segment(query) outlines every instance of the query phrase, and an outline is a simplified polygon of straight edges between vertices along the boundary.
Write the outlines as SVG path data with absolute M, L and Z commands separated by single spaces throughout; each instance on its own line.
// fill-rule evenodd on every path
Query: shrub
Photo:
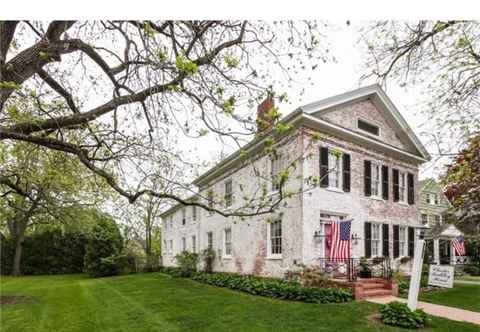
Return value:
M 188 251 L 184 251 L 174 257 L 178 265 L 179 269 L 179 276 L 182 277 L 191 277 L 197 270 L 198 258 L 198 254 L 189 252 Z
M 332 288 L 305 288 L 296 282 L 286 281 L 279 279 L 263 278 L 226 273 L 217 273 L 211 274 L 198 272 L 194 275 L 193 279 L 200 282 L 220 287 L 224 287 L 256 295 L 264 296 L 272 298 L 313 303 L 338 303 L 350 301 L 353 297 L 350 289 Z
M 204 263 L 204 271 L 208 273 L 212 273 L 213 269 L 213 263 L 215 259 L 215 251 L 211 248 L 206 248 L 206 249 L 202 251 L 201 255 L 203 259 Z
M 381 315 L 381 319 L 384 324 L 406 328 L 417 329 L 425 326 L 427 322 L 427 315 L 420 309 L 413 311 L 408 308 L 407 304 L 395 301 L 388 304 L 382 306 L 380 310 Z
M 402 256 L 404 257 L 401 257 L 399 261 L 401 265 L 402 264 L 405 264 L 411 261 L 411 257 L 406 256 Z
M 468 265 L 464 267 L 463 271 L 468 274 L 472 276 L 480 276 L 480 266 L 472 265 Z
M 93 227 L 92 233 L 86 245 L 84 263 L 85 272 L 95 277 L 119 274 L 122 269 L 127 259 L 119 256 L 123 248 L 123 240 L 118 227 L 113 220 L 105 217 L 104 219 L 99 220 L 97 224 Z

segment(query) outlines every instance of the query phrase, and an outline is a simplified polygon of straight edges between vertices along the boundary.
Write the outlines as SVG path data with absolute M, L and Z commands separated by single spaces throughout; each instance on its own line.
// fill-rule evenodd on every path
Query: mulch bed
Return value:
M 0 305 L 2 306 L 6 305 L 10 305 L 26 303 L 30 303 L 37 302 L 32 297 L 16 295 L 1 295 L 0 298 Z

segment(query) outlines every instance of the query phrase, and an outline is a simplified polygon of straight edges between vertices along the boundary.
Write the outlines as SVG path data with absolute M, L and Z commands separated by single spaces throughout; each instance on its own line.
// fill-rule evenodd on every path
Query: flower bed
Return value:
M 211 273 L 198 272 L 193 275 L 192 279 L 199 282 L 220 287 L 224 287 L 252 294 L 278 299 L 315 303 L 338 303 L 352 301 L 353 295 L 350 289 L 334 288 L 309 288 L 301 287 L 300 283 L 271 278 L 263 278 L 251 276 L 246 276 L 230 273 Z M 174 268 L 166 268 L 162 272 L 176 276 L 177 274 Z

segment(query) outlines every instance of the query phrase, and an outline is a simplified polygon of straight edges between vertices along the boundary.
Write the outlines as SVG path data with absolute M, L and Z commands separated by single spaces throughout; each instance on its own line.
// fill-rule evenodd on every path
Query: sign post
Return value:
M 424 249 L 425 245 L 425 241 L 423 239 L 419 239 L 416 244 L 414 254 L 413 266 L 411 276 L 408 297 L 408 306 L 412 311 L 417 309 L 418 296 L 420 285 L 422 269 Z

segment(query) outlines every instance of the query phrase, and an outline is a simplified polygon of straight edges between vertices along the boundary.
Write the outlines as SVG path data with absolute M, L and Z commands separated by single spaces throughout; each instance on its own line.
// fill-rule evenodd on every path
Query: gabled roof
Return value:
M 422 162 L 430 160 L 430 156 L 423 145 L 412 130 L 398 110 L 378 84 L 368 86 L 302 106 L 287 115 L 281 122 L 296 125 L 304 124 L 315 129 L 331 134 L 340 136 L 356 142 L 368 144 L 376 147 L 381 151 L 389 151 L 401 154 L 407 158 Z M 370 99 L 374 104 L 385 116 L 388 121 L 396 130 L 400 138 L 409 143 L 414 149 L 416 153 L 412 153 L 386 143 L 358 133 L 354 131 L 326 121 L 316 116 L 317 114 L 330 111 L 334 108 L 367 99 Z M 266 138 L 274 134 L 274 132 L 271 128 L 265 135 L 258 136 L 240 150 L 236 151 L 193 181 L 194 185 L 201 186 L 206 183 L 211 179 L 222 174 L 230 167 L 243 158 L 241 151 L 249 153 L 259 150 Z
M 401 139 L 409 143 L 414 147 L 421 156 L 427 160 L 431 158 L 429 154 L 423 145 L 394 104 L 378 84 L 374 84 L 369 86 L 364 87 L 331 97 L 305 105 L 300 107 L 305 113 L 321 115 L 335 108 L 368 99 L 370 99 L 376 107 L 396 130 Z

